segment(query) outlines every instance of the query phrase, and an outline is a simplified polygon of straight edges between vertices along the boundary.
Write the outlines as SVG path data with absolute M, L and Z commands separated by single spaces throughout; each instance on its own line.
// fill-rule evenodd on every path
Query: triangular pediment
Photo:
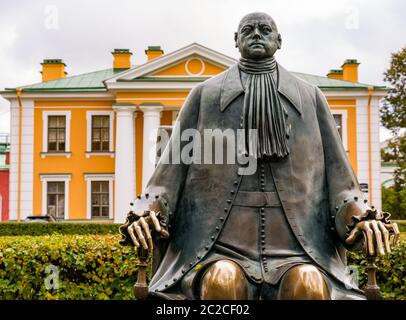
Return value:
M 120 82 L 142 81 L 144 79 L 185 78 L 205 78 L 213 76 L 220 73 L 236 63 L 235 59 L 208 48 L 194 42 L 193 44 L 149 61 L 142 65 L 137 66 L 105 80 L 105 84 L 109 87 L 109 84 Z

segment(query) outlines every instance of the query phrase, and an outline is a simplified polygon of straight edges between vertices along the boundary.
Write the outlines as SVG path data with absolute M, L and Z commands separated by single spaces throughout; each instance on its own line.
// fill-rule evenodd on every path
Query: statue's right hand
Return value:
M 144 212 L 141 214 L 136 214 L 140 217 L 128 226 L 128 232 L 131 237 L 132 241 L 136 248 L 140 248 L 140 244 L 144 250 L 153 250 L 153 242 L 151 233 L 151 229 L 159 233 L 162 237 L 167 238 L 169 234 L 164 225 L 163 227 L 157 217 L 160 214 L 154 211 L 150 210 Z

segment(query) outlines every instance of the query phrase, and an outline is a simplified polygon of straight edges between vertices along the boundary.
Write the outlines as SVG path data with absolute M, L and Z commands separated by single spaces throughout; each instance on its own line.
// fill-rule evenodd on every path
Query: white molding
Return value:
M 116 82 L 109 84 L 109 90 L 143 90 L 141 91 L 149 90 L 147 91 L 156 90 L 178 90 L 183 91 L 190 90 L 194 87 L 201 82 L 195 82 L 191 81 L 185 82 L 181 81 L 177 82 L 153 82 L 144 81 L 140 82 Z M 202 78 L 202 82 L 206 79 Z
M 110 153 L 114 152 L 114 111 L 107 111 L 109 110 L 103 111 L 100 110 L 96 111 L 86 111 L 86 121 L 87 125 L 86 126 L 87 130 L 86 137 L 86 158 L 88 158 L 92 155 L 100 155 L 104 152 L 100 152 L 92 153 L 91 146 L 92 118 L 93 116 L 104 115 L 109 116 L 109 153 L 106 154 L 110 156 Z
M 205 70 L 206 66 L 206 65 L 203 60 L 197 57 L 192 57 L 188 59 L 187 60 L 185 63 L 185 70 L 189 76 L 199 76 L 203 74 Z M 201 68 L 199 72 L 195 74 L 190 71 L 188 66 L 189 64 L 192 60 L 198 60 L 201 64 Z
M 44 100 L 62 100 L 64 99 L 73 101 L 78 100 L 86 100 L 93 101 L 98 100 L 96 101 L 103 100 L 114 101 L 114 95 L 110 92 L 106 91 L 100 92 L 71 92 L 67 91 L 53 92 L 29 92 L 23 91 L 24 98 L 32 98 Z M 16 94 L 12 92 L 8 93 L 2 93 L 3 98 L 10 100 L 11 99 L 16 99 Z
M 113 219 L 113 188 L 114 174 L 98 174 L 94 173 L 96 174 L 85 174 L 86 188 L 86 219 L 90 220 L 92 219 L 91 212 L 91 182 L 94 181 L 108 181 L 109 183 L 109 219 Z
M 54 105 L 56 106 L 35 106 L 35 109 L 43 109 L 47 110 L 47 109 L 51 110 L 56 109 L 65 109 L 63 110 L 70 109 L 97 109 L 101 111 L 100 109 L 105 109 L 105 111 L 109 111 L 112 110 L 112 106 L 100 105 L 96 105 L 88 106 L 84 105 L 76 106 L 72 105 L 68 106 L 58 106 Z
M 70 131 L 71 115 L 71 111 L 63 110 L 58 110 L 60 111 L 55 110 L 55 111 L 42 111 L 43 126 L 42 153 L 41 155 L 43 158 L 48 155 L 55 155 L 58 153 L 52 151 L 48 153 L 48 116 L 66 116 L 65 131 L 65 152 L 60 153 L 66 155 L 67 158 L 69 158 L 71 153 L 70 146 Z
M 342 141 L 345 151 L 348 152 L 348 127 L 347 122 L 348 124 L 348 119 L 347 110 L 330 110 L 332 115 L 341 115 L 342 119 L 342 129 L 341 127 L 342 135 Z
M 197 55 L 207 59 L 207 60 L 212 61 L 225 67 L 229 67 L 237 62 L 237 60 L 233 58 L 203 46 L 197 43 L 193 43 L 168 54 L 163 55 L 155 59 L 149 61 L 142 65 L 133 68 L 105 80 L 104 83 L 109 88 L 110 84 L 117 81 L 118 79 L 129 80 L 149 74 L 161 69 L 181 60 L 193 55 Z
M 64 182 L 65 193 L 64 196 L 65 196 L 64 203 L 64 219 L 67 220 L 69 219 L 69 183 L 71 178 L 71 174 L 41 174 L 40 179 L 42 183 L 42 215 L 46 215 L 47 213 L 47 183 L 51 181 L 54 182 Z

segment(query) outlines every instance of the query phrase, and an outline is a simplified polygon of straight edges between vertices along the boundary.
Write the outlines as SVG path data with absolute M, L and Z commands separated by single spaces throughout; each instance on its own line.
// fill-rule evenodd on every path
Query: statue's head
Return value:
M 277 50 L 281 48 L 281 37 L 277 29 L 276 24 L 272 18 L 272 17 L 265 13 L 255 12 L 246 15 L 241 20 L 238 27 L 238 30 L 235 34 L 235 41 L 236 47 L 238 47 L 242 57 L 249 59 L 262 59 L 272 57 Z

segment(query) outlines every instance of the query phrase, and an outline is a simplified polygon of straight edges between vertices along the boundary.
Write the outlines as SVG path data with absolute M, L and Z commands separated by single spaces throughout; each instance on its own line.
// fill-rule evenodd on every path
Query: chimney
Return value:
M 121 70 L 130 69 L 131 67 L 131 59 L 132 51 L 131 53 L 129 49 L 115 49 L 112 53 L 114 58 L 113 63 L 113 68 L 116 70 Z
M 148 46 L 148 48 L 149 49 L 145 50 L 145 54 L 147 55 L 148 61 L 158 57 L 164 54 L 164 52 L 161 48 L 160 46 Z
M 353 82 L 358 82 L 358 66 L 360 63 L 355 59 L 346 59 L 344 62 L 343 66 L 342 64 L 343 76 L 343 80 Z
M 332 79 L 343 80 L 343 70 L 341 69 L 332 69 L 328 72 L 327 77 Z
M 63 59 L 44 59 L 42 63 L 41 62 L 42 68 L 42 82 L 56 80 L 58 79 L 65 78 L 67 74 L 65 71 L 66 64 L 61 60 Z

